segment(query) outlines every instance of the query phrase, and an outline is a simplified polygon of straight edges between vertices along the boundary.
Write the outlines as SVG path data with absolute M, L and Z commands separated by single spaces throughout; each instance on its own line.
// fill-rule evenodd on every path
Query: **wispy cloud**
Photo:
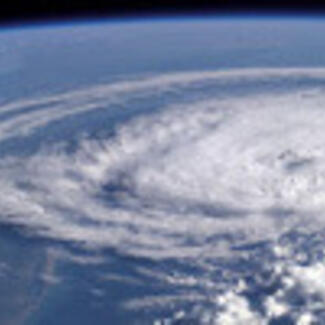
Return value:
M 7 158 L 2 161 L 0 172 L 2 221 L 27 226 L 37 234 L 61 240 L 77 241 L 87 246 L 112 247 L 124 252 L 153 258 L 211 256 L 227 253 L 229 246 L 240 242 L 253 241 L 266 236 L 272 238 L 293 227 L 318 227 L 321 219 L 312 216 L 324 207 L 324 154 L 322 150 L 324 117 L 323 112 L 324 95 L 321 91 L 305 97 L 305 90 L 279 95 L 253 95 L 242 98 L 211 99 L 184 105 L 170 105 L 163 111 L 135 119 L 122 126 L 114 137 L 106 140 L 82 140 L 78 151 L 73 154 L 50 148 L 29 158 Z M 55 107 L 19 114 L 0 124 L 3 134 L 0 140 L 21 132 L 25 128 L 28 132 L 55 119 L 87 109 L 96 109 L 99 100 L 107 100 L 108 95 L 117 94 L 123 98 L 125 93 L 143 91 L 149 96 L 152 89 L 160 91 L 166 87 L 178 87 L 209 78 L 229 79 L 270 78 L 325 77 L 324 70 L 308 69 L 265 70 L 196 73 L 155 77 L 151 79 L 121 83 L 63 95 L 56 101 L 48 99 Z M 276 209 L 285 211 L 292 208 L 295 213 L 289 218 L 276 218 L 269 212 Z M 296 164 L 297 169 L 287 169 L 289 164 Z M 308 210 L 309 220 L 304 216 Z M 298 164 L 308 160 L 308 164 Z
M 117 128 L 115 135 L 105 139 L 80 139 L 77 151 L 70 152 L 53 145 L 28 157 L 4 157 L 0 163 L 0 222 L 26 226 L 31 234 L 61 241 L 70 241 L 88 248 L 112 248 L 122 253 L 158 260 L 170 258 L 191 262 L 200 267 L 204 261 L 235 256 L 242 244 L 251 244 L 261 240 L 277 242 L 280 238 L 291 231 L 314 232 L 324 228 L 325 189 L 324 112 L 325 93 L 318 83 L 317 87 L 292 87 L 290 91 L 274 92 L 241 96 L 218 98 L 210 94 L 209 98 L 197 98 L 188 103 L 169 102 L 164 109 L 135 117 Z M 166 94 L 171 91 L 187 94 L 191 87 L 213 80 L 219 85 L 227 83 L 231 86 L 249 81 L 292 80 L 325 80 L 325 69 L 256 69 L 186 73 L 156 76 L 95 87 L 46 98 L 24 100 L 4 105 L 0 111 L 0 144 L 7 139 L 30 134 L 54 121 L 63 120 L 68 116 L 78 119 L 79 113 L 108 109 L 117 103 L 127 103 L 130 98 L 141 96 L 149 99 L 158 94 Z M 295 309 L 287 302 L 293 289 L 263 297 L 264 314 L 252 308 L 246 293 L 244 278 L 240 289 L 235 286 L 214 297 L 218 312 L 215 318 L 217 324 L 264 323 Z M 282 249 L 277 248 L 270 269 L 277 281 L 293 283 L 294 289 L 311 295 L 316 292 L 322 298 L 324 289 L 319 281 L 324 277 L 324 265 L 313 262 L 303 266 L 296 258 L 294 264 Z M 203 287 L 217 289 L 211 279 L 200 279 L 196 277 L 169 275 L 156 273 L 156 280 L 185 288 Z M 101 264 L 101 257 L 75 256 L 63 251 L 54 250 L 50 255 L 79 264 Z M 177 294 L 130 301 L 128 307 L 186 300 L 182 295 Z M 299 324 L 307 324 L 316 316 L 299 312 L 293 315 Z M 193 290 L 189 300 L 199 301 L 205 299 L 201 292 Z M 57 281 L 52 272 L 44 273 L 44 281 Z M 126 280 L 112 274 L 107 280 Z M 146 270 L 140 270 L 141 275 L 150 276 Z

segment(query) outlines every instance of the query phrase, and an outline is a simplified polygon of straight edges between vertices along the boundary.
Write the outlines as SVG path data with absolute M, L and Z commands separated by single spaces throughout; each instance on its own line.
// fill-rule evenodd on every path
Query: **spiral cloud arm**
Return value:
M 43 146 L 24 156 L 4 154 L 0 166 L 0 223 L 21 226 L 33 235 L 79 244 L 87 248 L 111 248 L 123 254 L 160 261 L 174 259 L 200 264 L 220 258 L 233 260 L 242 253 L 240 247 L 266 241 L 274 259 L 266 261 L 274 281 L 283 282 L 289 279 L 293 285 L 264 299 L 264 314 L 252 310 L 243 292 L 247 292 L 247 283 L 235 286 L 217 297 L 215 303 L 221 311 L 214 317 L 217 324 L 263 324 L 273 317 L 281 317 L 290 307 L 290 302 L 283 302 L 297 288 L 307 296 L 313 287 L 324 298 L 325 292 L 310 274 L 323 274 L 325 265 L 311 262 L 303 266 L 292 261 L 296 256 L 292 247 L 278 246 L 285 237 L 297 232 L 305 235 L 322 233 L 325 228 L 325 113 L 325 69 L 313 68 L 280 69 L 252 69 L 179 73 L 143 77 L 42 98 L 23 99 L 3 104 L 0 110 L 0 144 L 42 137 L 42 132 L 53 123 L 64 123 L 66 118 L 77 124 L 82 115 L 117 110 L 124 115 L 114 124 L 113 131 L 100 137 L 84 136 L 77 130 L 77 143 L 73 150 L 67 150 L 67 144 Z M 317 316 L 296 311 L 295 320 L 301 324 L 308 324 Z M 147 102 L 147 114 L 136 110 L 136 101 Z M 235 92 L 222 93 L 225 84 Z M 281 83 L 289 84 L 288 90 L 281 89 Z M 247 87 L 250 92 L 240 92 L 241 87 Z M 208 93 L 201 93 L 204 88 L 210 89 Z M 156 108 L 150 107 L 156 101 Z

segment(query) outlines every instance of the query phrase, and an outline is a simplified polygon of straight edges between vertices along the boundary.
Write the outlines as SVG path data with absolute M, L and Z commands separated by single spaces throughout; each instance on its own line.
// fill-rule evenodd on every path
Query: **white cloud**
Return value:
M 295 281 L 303 286 L 303 289 L 309 294 L 313 294 L 317 293 L 323 297 L 325 303 L 325 266 L 323 262 L 318 262 L 312 265 L 302 266 L 293 266 L 290 268 L 290 272 Z
M 223 295 L 218 297 L 218 304 L 223 310 L 219 312 L 215 320 L 215 324 L 226 325 L 241 325 L 245 324 L 260 325 L 267 324 L 267 322 L 256 313 L 252 311 L 247 300 L 239 295 L 238 295 L 233 292 L 229 291 Z
M 305 96 L 305 89 L 285 94 L 271 95 L 254 95 L 236 98 L 208 99 L 185 105 L 170 105 L 165 111 L 135 119 L 122 126 L 115 137 L 106 141 L 83 140 L 78 151 L 74 154 L 50 148 L 27 159 L 9 158 L 2 160 L 0 168 L 1 198 L 0 203 L 3 221 L 27 226 L 37 234 L 57 239 L 76 241 L 89 247 L 113 247 L 127 253 L 154 258 L 178 257 L 217 256 L 229 254 L 230 245 L 276 237 L 294 227 L 317 228 L 324 225 L 322 212 L 324 205 L 325 170 L 323 144 L 324 139 L 323 128 L 324 122 L 323 105 L 325 98 L 321 91 L 309 92 L 310 96 Z M 24 129 L 28 132 L 55 119 L 86 110 L 96 109 L 101 101 L 111 101 L 111 94 L 121 101 L 127 93 L 142 91 L 150 97 L 151 91 L 160 91 L 210 79 L 217 79 L 221 81 L 269 78 L 325 77 L 324 71 L 315 69 L 265 70 L 211 72 L 160 76 L 138 81 L 124 82 L 66 94 L 60 97 L 47 99 L 54 107 L 14 116 L 0 124 L 2 131 L 1 140 L 19 133 Z M 13 111 L 28 104 L 23 102 L 10 106 Z M 226 234 L 230 239 L 221 239 Z
M 319 68 L 254 68 L 249 69 L 243 69 L 191 72 L 160 75 L 128 81 L 121 81 L 105 85 L 100 85 L 66 93 L 40 98 L 25 99 L 1 105 L 0 110 L 0 114 L 10 113 L 15 115 L 13 119 L 7 119 L 0 124 L 0 139 L 4 140 L 12 137 L 28 135 L 36 129 L 44 126 L 50 122 L 63 119 L 66 117 L 89 111 L 101 109 L 108 109 L 111 105 L 124 103 L 129 96 L 137 96 L 142 93 L 146 96 L 154 95 L 158 93 L 167 93 L 171 91 L 180 91 L 194 86 L 198 83 L 213 81 L 232 84 L 238 82 L 257 81 L 277 79 L 315 79 L 323 80 L 325 77 L 325 69 Z
M 214 293 L 222 291 L 215 300 L 216 310 L 213 315 L 216 324 L 267 324 L 270 320 L 290 315 L 300 325 L 311 324 L 317 317 L 315 310 L 324 303 L 325 291 L 324 285 L 325 269 L 322 261 L 305 263 L 303 254 L 294 252 L 296 248 L 281 244 L 278 239 L 292 230 L 308 233 L 324 230 L 325 187 L 324 114 L 325 92 L 318 87 L 271 93 L 255 94 L 219 99 L 213 95 L 185 104 L 170 102 L 165 108 L 149 115 L 137 117 L 118 128 L 114 136 L 105 140 L 80 140 L 77 152 L 71 152 L 55 147 L 47 148 L 29 157 L 4 157 L 0 163 L 0 198 L 1 222 L 25 226 L 32 234 L 60 240 L 72 241 L 88 248 L 113 248 L 123 253 L 159 260 L 169 258 L 181 259 L 208 270 L 205 261 L 219 257 L 232 259 L 235 255 L 234 246 L 259 241 L 274 241 L 271 250 L 275 260 L 264 262 L 271 274 L 268 282 L 279 282 L 279 288 L 264 295 L 261 299 L 262 310 L 253 307 L 246 292 L 267 284 L 258 282 L 258 274 L 254 274 L 255 285 L 238 276 L 240 285 L 222 290 L 213 277 L 199 277 L 192 274 L 168 274 L 138 269 L 140 274 L 188 291 L 173 295 L 161 295 L 127 302 L 126 307 L 134 308 L 168 304 L 175 305 L 180 301 L 197 302 L 207 299 L 199 290 L 191 292 L 191 288 L 201 288 Z M 142 96 L 149 99 L 156 94 L 171 91 L 182 92 L 198 84 L 215 80 L 218 85 L 229 82 L 229 87 L 241 85 L 247 81 L 325 79 L 325 69 L 310 69 L 254 69 L 165 75 L 95 87 L 52 97 L 10 103 L 2 107 L 1 114 L 11 112 L 11 116 L 0 120 L 0 142 L 12 137 L 29 134 L 53 121 L 71 116 L 77 119 L 80 112 L 109 108 L 115 103 L 125 103 L 133 96 Z M 48 255 L 81 264 L 100 264 L 103 260 L 97 256 L 80 256 L 54 249 Z M 305 296 L 307 304 L 298 308 L 290 297 L 295 294 Z M 46 281 L 56 281 L 52 272 L 43 274 Z M 126 280 L 114 274 L 109 274 L 107 280 Z M 312 300 L 315 294 L 321 297 L 317 304 Z

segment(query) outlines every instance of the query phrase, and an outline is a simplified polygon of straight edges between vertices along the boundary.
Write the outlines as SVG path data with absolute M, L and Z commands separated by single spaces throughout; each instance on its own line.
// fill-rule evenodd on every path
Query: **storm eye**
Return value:
M 126 173 L 118 173 L 118 174 L 103 184 L 101 186 L 99 196 L 102 201 L 107 205 L 112 208 L 120 208 L 129 209 L 135 206 L 134 202 L 138 200 L 133 181 L 130 176 Z
M 314 164 L 314 160 L 313 159 L 305 158 L 299 158 L 301 159 L 294 160 L 287 163 L 286 168 L 288 171 L 292 171 L 293 172 L 297 171 L 301 169 L 307 168 Z
M 310 167 L 315 163 L 315 159 L 311 157 L 306 157 L 297 153 L 292 150 L 288 149 L 280 154 L 278 157 L 279 161 L 283 164 L 284 169 L 289 172 L 294 172 Z
M 131 188 L 131 184 L 126 175 L 120 175 L 111 180 L 103 185 L 102 187 L 102 191 L 108 195 L 116 195 L 119 193 L 126 193 L 130 192 Z

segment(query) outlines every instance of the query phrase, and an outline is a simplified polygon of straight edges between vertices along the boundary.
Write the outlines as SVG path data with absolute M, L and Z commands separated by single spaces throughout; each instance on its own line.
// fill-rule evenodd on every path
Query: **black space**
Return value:
M 153 16 L 198 15 L 285 15 L 312 15 L 321 16 L 325 15 L 325 1 L 307 0 L 296 1 L 280 0 L 236 0 L 217 0 L 213 1 L 203 0 L 189 1 L 191 0 L 88 0 L 2 0 L 0 6 L 0 23 L 5 24 L 39 21 L 64 20 L 88 18 L 103 18 L 107 17 L 120 18 L 133 18 Z

